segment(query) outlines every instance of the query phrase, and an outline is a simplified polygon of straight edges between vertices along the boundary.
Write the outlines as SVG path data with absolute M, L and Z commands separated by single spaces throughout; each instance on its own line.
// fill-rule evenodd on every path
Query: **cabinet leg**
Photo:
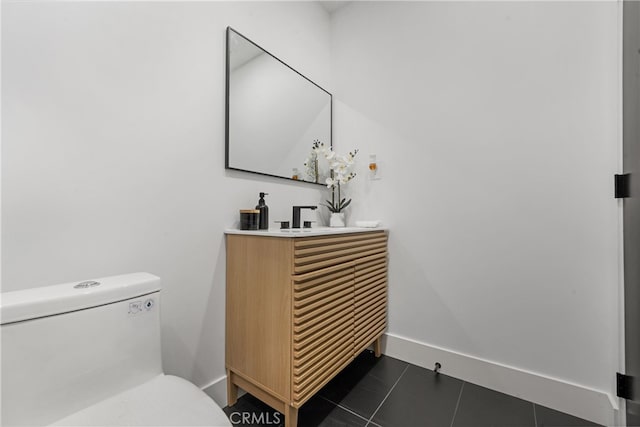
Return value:
M 374 341 L 374 353 L 376 358 L 379 358 L 381 355 L 381 336 Z
M 289 405 L 287 405 L 285 411 L 285 427 L 297 427 L 298 409 L 293 407 Z
M 232 373 L 231 371 L 227 369 L 227 400 L 228 406 L 232 406 L 237 402 L 238 392 L 238 386 L 232 382 Z

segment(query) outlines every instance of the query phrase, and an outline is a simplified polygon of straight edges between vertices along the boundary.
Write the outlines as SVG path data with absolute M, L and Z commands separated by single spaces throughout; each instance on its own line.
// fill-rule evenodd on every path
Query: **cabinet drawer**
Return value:
M 294 272 L 298 274 L 312 271 L 375 255 L 386 254 L 387 236 L 382 230 L 376 232 L 351 234 L 304 238 L 296 239 L 294 246 Z
M 292 397 L 295 404 L 300 405 L 341 370 L 353 358 L 354 340 L 354 284 L 355 272 L 354 263 L 350 262 L 293 277 L 292 392 Z

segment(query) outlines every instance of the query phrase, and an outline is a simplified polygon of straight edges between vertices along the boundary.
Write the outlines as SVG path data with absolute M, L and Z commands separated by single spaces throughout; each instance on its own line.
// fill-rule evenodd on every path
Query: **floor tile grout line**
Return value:
M 343 406 L 339 404 L 337 404 L 338 407 L 354 415 L 363 420 L 368 421 L 368 419 L 358 414 L 352 410 Z
M 536 407 L 535 403 L 532 402 L 533 409 L 534 421 L 534 426 L 537 427 L 538 424 L 537 421 Z
M 339 404 L 339 403 L 334 402 L 331 400 L 323 396 L 319 396 L 323 399 L 329 402 L 346 411 L 354 415 L 363 420 L 368 422 L 369 420 L 366 418 L 358 414 L 352 410 Z
M 324 396 L 319 396 L 323 399 L 337 406 L 341 406 L 339 404 Z
M 465 383 L 463 380 L 461 387 L 454 411 L 454 412 L 450 426 L 450 427 L 454 427 L 453 426 L 459 405 L 464 387 Z
M 374 411 L 368 421 L 371 422 L 373 418 L 378 411 L 384 403 L 388 397 L 394 389 L 405 373 L 408 369 L 409 365 L 408 363 L 407 365 L 396 381 L 391 388 L 382 401 Z

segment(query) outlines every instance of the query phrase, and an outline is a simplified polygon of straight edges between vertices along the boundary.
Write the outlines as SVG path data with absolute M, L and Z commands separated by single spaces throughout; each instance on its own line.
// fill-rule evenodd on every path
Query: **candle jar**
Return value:
M 260 211 L 255 209 L 249 209 L 245 210 L 240 210 L 240 230 L 258 230 L 259 226 L 259 217 Z

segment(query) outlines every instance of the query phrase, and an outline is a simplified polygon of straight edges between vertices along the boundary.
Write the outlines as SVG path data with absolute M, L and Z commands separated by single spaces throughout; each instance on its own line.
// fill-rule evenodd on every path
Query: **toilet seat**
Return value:
M 53 426 L 212 426 L 219 427 L 232 425 L 223 411 L 201 390 L 191 383 L 179 377 L 162 374 L 138 386 L 116 395 L 57 421 Z

